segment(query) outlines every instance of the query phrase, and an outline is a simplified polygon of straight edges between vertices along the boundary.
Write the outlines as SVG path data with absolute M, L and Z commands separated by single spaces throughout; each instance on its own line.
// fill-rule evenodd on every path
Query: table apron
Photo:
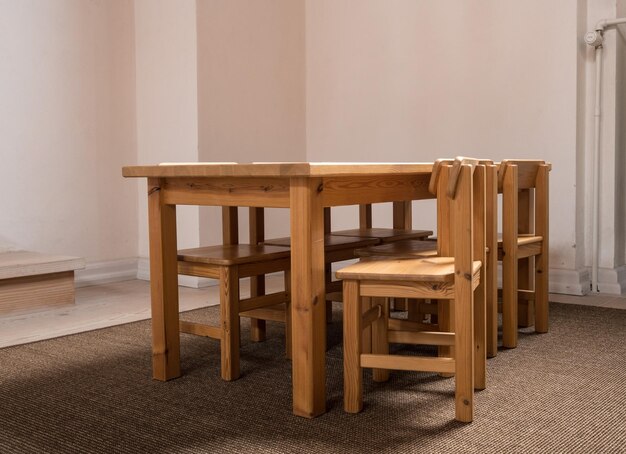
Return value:
M 255 177 L 245 178 L 237 177 L 201 178 L 167 178 L 162 186 L 164 203 L 176 205 L 238 206 L 288 208 L 290 202 L 289 193 L 289 178 Z
M 428 186 L 430 178 L 430 173 L 426 174 L 398 175 L 391 174 L 387 175 L 336 177 L 326 177 L 322 179 L 321 194 L 322 204 L 327 207 L 376 203 L 396 201 L 405 201 L 435 198 L 428 190 Z
M 208 178 L 183 177 L 162 179 L 161 189 L 164 203 L 170 205 L 242 206 L 280 208 L 288 208 L 290 203 L 290 179 L 283 177 L 222 177 Z M 405 175 L 342 176 L 322 177 L 318 190 L 323 207 L 336 206 L 427 199 L 435 197 L 428 191 L 430 173 Z

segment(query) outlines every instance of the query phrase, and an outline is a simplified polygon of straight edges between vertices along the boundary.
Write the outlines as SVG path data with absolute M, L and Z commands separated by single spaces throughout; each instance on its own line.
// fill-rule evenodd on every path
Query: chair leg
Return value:
M 254 342 L 261 342 L 266 340 L 266 321 L 261 319 L 250 318 L 250 340 Z
M 291 359 L 292 355 L 292 332 L 291 309 L 291 274 L 289 270 L 284 270 L 284 284 L 285 290 L 288 296 L 285 307 L 285 333 L 286 355 L 287 358 Z
M 518 260 L 518 289 L 528 290 L 532 290 L 533 286 L 533 279 L 535 267 L 534 261 L 534 257 L 529 257 Z M 533 304 L 532 300 L 520 298 L 518 294 L 518 327 L 526 328 L 532 326 L 534 323 L 534 317 Z
M 250 339 L 254 342 L 260 342 L 266 340 L 266 320 L 251 318 L 250 321 L 251 326 L 250 329 Z M 250 293 L 252 297 L 257 296 L 265 295 L 265 275 L 260 276 L 252 276 L 250 279 Z
M 485 277 L 485 267 L 481 271 L 481 280 L 479 285 L 474 292 L 474 309 L 473 314 L 474 320 L 474 390 L 482 390 L 486 388 L 487 331 L 486 326 L 487 318 L 486 309 L 487 309 Z
M 405 298 L 394 298 L 393 301 L 393 306 L 395 311 L 407 311 L 408 307 L 407 306 L 407 299 Z
M 490 252 L 488 256 L 488 265 L 485 272 L 486 278 L 485 288 L 486 292 L 486 307 L 487 313 L 486 317 L 487 323 L 487 357 L 491 358 L 497 356 L 498 344 L 498 300 L 497 277 L 497 246 L 491 249 L 495 252 Z
M 408 320 L 412 321 L 423 322 L 424 316 L 420 311 L 420 303 L 424 301 L 420 299 L 407 299 Z
M 361 353 L 372 353 L 372 327 L 368 326 L 360 331 L 361 335 Z M 372 306 L 372 297 L 360 297 L 360 305 L 362 314 L 366 313 Z
M 361 334 L 362 318 L 360 304 L 360 297 L 358 285 L 358 281 L 350 280 L 345 280 L 343 286 L 344 306 L 343 323 L 344 372 L 344 411 L 351 413 L 357 413 L 361 411 L 362 407 L 362 369 L 360 365 L 361 345 L 362 345 Z
M 466 422 L 471 422 L 473 419 L 473 401 L 475 365 L 474 360 L 474 316 L 473 297 L 470 292 L 456 292 L 457 299 L 454 300 L 455 312 L 455 412 L 457 421 Z
M 536 256 L 535 271 L 535 330 L 539 333 L 544 333 L 548 332 L 549 324 L 548 278 L 547 253 L 546 252 Z
M 221 378 L 227 381 L 236 380 L 240 376 L 239 358 L 240 336 L 238 309 L 239 295 L 239 288 L 238 271 L 236 267 L 222 267 L 220 270 L 220 300 L 222 332 L 221 347 Z
M 372 340 L 371 347 L 372 353 L 387 355 L 389 354 L 388 330 L 389 306 L 389 299 L 387 298 L 376 297 L 372 299 L 372 306 L 381 305 L 381 317 L 372 324 Z M 373 380 L 376 382 L 386 382 L 389 378 L 389 370 L 374 368 L 373 371 Z
M 451 302 L 448 300 L 438 300 L 437 312 L 437 316 L 439 328 L 439 331 L 444 332 L 451 332 L 450 319 L 450 308 Z M 443 346 L 438 346 L 438 357 L 450 357 L 450 351 L 449 347 Z
M 515 348 L 517 344 L 518 315 L 517 308 L 518 270 L 516 254 L 507 252 L 503 259 L 503 271 L 502 284 L 503 290 L 502 303 L 502 316 L 503 346 L 507 348 Z
M 453 332 L 453 328 L 455 325 L 455 306 L 451 300 L 438 300 L 438 319 L 439 331 L 444 332 Z M 438 357 L 454 357 L 455 351 L 455 347 L 449 346 L 438 346 Z M 445 373 L 440 373 L 440 377 L 453 377 L 455 374 Z
M 489 249 L 486 255 L 487 264 L 484 269 L 487 306 L 487 357 L 491 358 L 496 356 L 498 351 L 498 287 L 497 280 L 498 258 L 497 225 L 497 185 L 498 181 L 497 176 L 497 170 L 495 166 L 488 169 L 486 177 L 486 245 Z
M 330 300 L 326 300 L 326 323 L 328 324 L 332 323 L 332 301 Z M 332 265 L 330 264 L 326 264 L 325 267 L 325 282 L 327 283 L 327 287 L 328 289 L 328 284 L 332 282 Z

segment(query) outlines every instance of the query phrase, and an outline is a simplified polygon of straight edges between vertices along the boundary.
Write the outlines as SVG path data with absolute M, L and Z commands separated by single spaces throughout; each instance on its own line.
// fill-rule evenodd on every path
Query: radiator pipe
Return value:
M 608 27 L 626 23 L 626 18 L 621 18 L 617 19 L 607 19 L 599 21 L 594 30 L 586 33 L 584 39 L 587 44 L 595 48 L 595 59 L 596 67 L 595 90 L 594 127 L 593 165 L 592 198 L 592 268 L 591 291 L 598 292 L 599 248 L 599 215 L 600 193 L 599 189 L 600 185 L 599 179 L 600 157 L 601 133 L 601 87 L 603 44 L 603 36 L 604 30 Z

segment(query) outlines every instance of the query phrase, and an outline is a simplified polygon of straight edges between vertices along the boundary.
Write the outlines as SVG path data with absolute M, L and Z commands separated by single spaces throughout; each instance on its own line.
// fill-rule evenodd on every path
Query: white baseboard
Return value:
M 134 279 L 150 280 L 149 259 L 144 257 L 100 262 L 88 263 L 84 269 L 75 271 L 75 287 L 81 287 Z M 549 289 L 550 293 L 556 293 L 574 295 L 584 295 L 590 293 L 590 274 L 587 268 L 577 270 L 550 269 L 550 276 Z M 626 265 L 613 269 L 600 269 L 598 283 L 600 292 L 610 294 L 621 294 L 626 292 Z M 201 288 L 218 285 L 218 280 L 212 279 L 179 275 L 179 285 L 192 288 Z M 333 266 L 333 271 L 347 264 L 343 263 L 339 266 Z
M 149 259 L 144 257 L 138 258 L 138 262 L 136 276 L 137 279 L 148 281 L 150 280 L 150 274 Z
M 556 293 L 574 295 L 587 295 L 590 291 L 590 276 L 587 269 L 572 270 L 558 269 L 550 269 L 549 282 L 549 293 Z
M 585 268 L 577 271 L 571 270 L 564 270 L 550 269 L 550 292 L 577 295 L 585 295 L 591 293 L 591 272 L 589 268 Z M 620 266 L 614 269 L 600 268 L 598 271 L 598 293 L 620 295 L 626 293 L 626 266 Z
M 75 287 L 82 287 L 121 281 L 136 279 L 137 275 L 137 258 L 131 258 L 129 259 L 123 259 L 90 263 L 87 263 L 84 269 L 75 271 Z
M 191 276 L 179 275 L 178 278 L 178 282 L 179 286 L 194 288 L 201 288 L 218 285 L 218 280 Z M 137 279 L 149 281 L 150 279 L 150 274 L 149 259 L 145 257 L 141 257 L 137 259 L 136 277 Z
M 556 269 L 549 269 L 549 293 L 554 293 L 581 296 L 590 293 L 590 276 L 587 269 L 574 270 Z M 502 265 L 499 261 L 497 271 L 498 287 L 502 288 Z
M 83 287 L 135 279 L 150 280 L 149 271 L 149 260 L 146 258 L 133 258 L 131 259 L 121 259 L 117 260 L 88 263 L 84 269 L 75 271 L 75 287 Z M 179 275 L 178 279 L 179 285 L 192 288 L 202 288 L 218 284 L 218 280 Z
M 626 266 L 623 265 L 613 269 L 600 268 L 598 271 L 598 289 L 599 293 L 621 295 L 626 291 Z

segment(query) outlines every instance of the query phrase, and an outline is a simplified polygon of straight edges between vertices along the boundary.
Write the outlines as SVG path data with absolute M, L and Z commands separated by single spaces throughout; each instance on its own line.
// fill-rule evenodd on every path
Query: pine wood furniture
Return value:
M 459 157 L 456 162 L 470 162 L 475 164 L 479 163 L 485 165 L 486 181 L 485 191 L 486 215 L 486 247 L 487 253 L 484 273 L 485 277 L 486 304 L 487 310 L 487 357 L 496 357 L 498 348 L 498 313 L 497 264 L 498 260 L 497 233 L 497 205 L 498 167 L 493 161 Z M 391 257 L 404 258 L 437 256 L 437 240 L 419 240 L 409 239 L 355 250 L 356 255 L 361 258 L 374 257 Z M 441 315 L 440 325 L 446 324 L 452 319 L 445 301 L 440 307 L 421 301 L 417 301 L 407 307 L 409 320 L 420 321 L 424 319 L 423 314 Z M 438 209 L 438 235 L 449 235 L 449 226 L 446 221 L 449 211 L 448 202 L 443 198 Z M 444 164 L 452 165 L 456 160 L 444 159 L 435 161 L 429 185 L 429 191 L 436 196 L 440 166 Z
M 432 231 L 412 229 L 411 202 L 393 202 L 393 228 L 387 228 L 373 227 L 372 216 L 372 204 L 359 205 L 359 228 L 336 231 L 330 232 L 334 235 L 342 236 L 355 236 L 367 238 L 376 238 L 383 244 L 407 240 L 422 240 L 432 235 Z M 394 308 L 398 310 L 407 310 L 407 304 L 406 299 L 394 299 Z
M 265 326 L 266 321 L 269 320 L 286 323 L 286 334 L 290 333 L 290 326 L 288 314 L 285 309 L 288 305 L 288 300 L 285 303 L 246 311 L 239 315 L 250 319 L 250 340 L 257 342 L 265 340 L 266 331 Z M 239 245 L 239 224 L 238 207 L 222 207 L 222 245 Z M 271 254 L 263 260 L 257 253 L 256 260 L 260 263 L 258 269 L 259 274 L 250 276 L 250 298 L 257 298 L 265 295 L 265 274 L 275 272 Z M 264 209 L 257 207 L 249 207 L 249 242 L 248 246 L 254 247 L 263 245 L 264 239 Z M 287 334 L 286 341 L 287 358 L 291 356 L 291 339 Z M 288 276 L 285 274 L 285 290 L 289 288 Z M 267 265 L 264 270 L 263 263 Z M 288 267 L 284 271 L 288 271 Z
M 502 194 L 502 237 L 498 243 L 498 257 L 502 262 L 502 319 L 503 347 L 512 348 L 517 347 L 518 331 L 518 302 L 522 302 L 524 325 L 532 324 L 531 315 L 534 304 L 535 332 L 546 333 L 548 329 L 549 216 L 549 173 L 552 165 L 541 160 L 503 160 L 500 164 L 498 175 L 499 190 Z
M 450 200 L 446 221 L 447 229 L 440 229 L 437 257 L 409 259 L 375 259 L 365 260 L 337 271 L 337 276 L 344 280 L 344 407 L 347 412 L 356 413 L 362 410 L 362 368 L 374 368 L 374 381 L 387 381 L 389 369 L 429 371 L 455 375 L 455 395 L 456 419 L 463 422 L 471 422 L 473 418 L 473 389 L 484 389 L 486 384 L 486 340 L 485 336 L 486 310 L 484 266 L 486 260 L 485 227 L 485 167 L 459 163 L 457 174 L 449 174 L 450 167 L 443 164 L 439 181 L 438 208 L 443 206 L 441 194 L 447 189 Z M 452 300 L 454 308 L 454 332 L 421 331 L 418 323 L 402 322 L 398 331 L 389 322 L 388 297 L 429 298 Z M 451 347 L 448 357 L 424 357 L 389 355 L 389 342 L 435 345 Z M 372 325 L 372 353 L 362 353 L 361 332 Z M 371 308 L 364 313 L 361 307 L 362 297 L 378 298 Z
M 215 326 L 185 321 L 179 321 L 179 332 L 204 336 L 219 340 L 221 349 L 221 377 L 225 380 L 235 380 L 240 376 L 239 355 L 240 333 L 238 317 L 243 316 L 255 319 L 274 320 L 285 323 L 286 351 L 287 357 L 291 356 L 291 331 L 289 298 L 290 276 L 290 249 L 285 247 L 251 244 L 238 244 L 237 232 L 236 211 L 229 208 L 224 209 L 224 244 L 178 251 L 178 274 L 218 279 L 220 283 L 220 326 Z M 268 294 L 252 292 L 251 298 L 240 299 L 239 280 L 248 277 L 257 277 L 283 270 L 285 278 L 285 291 Z
M 355 253 L 356 249 L 372 246 L 379 244 L 379 239 L 368 237 L 338 236 L 330 234 L 324 234 L 325 267 L 326 273 L 325 286 L 326 294 L 333 292 L 341 292 L 341 282 L 331 281 L 330 264 L 356 258 Z M 291 246 L 291 237 L 282 237 L 284 238 L 268 239 L 263 243 L 267 245 L 271 245 L 289 247 Z
M 153 378 L 167 380 L 180 376 L 180 360 L 177 274 L 176 205 L 204 205 L 290 208 L 291 268 L 292 365 L 293 410 L 296 415 L 313 417 L 324 413 L 326 408 L 325 381 L 325 339 L 326 325 L 324 285 L 324 207 L 425 199 L 433 197 L 427 190 L 433 163 L 396 164 L 305 163 L 205 164 L 160 165 L 123 167 L 123 176 L 147 178 L 149 220 L 153 345 Z

